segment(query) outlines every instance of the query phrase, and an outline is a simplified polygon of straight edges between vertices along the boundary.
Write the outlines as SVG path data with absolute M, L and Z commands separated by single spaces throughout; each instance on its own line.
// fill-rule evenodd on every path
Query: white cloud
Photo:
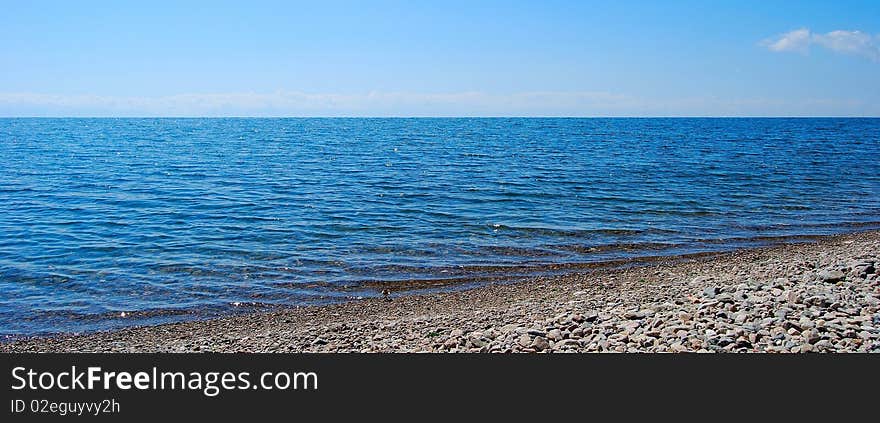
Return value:
M 867 33 L 860 31 L 837 30 L 822 34 L 813 32 L 809 29 L 803 28 L 786 33 L 774 38 L 763 41 L 762 45 L 774 52 L 794 52 L 807 53 L 813 44 L 835 52 L 864 57 L 870 60 L 880 62 L 880 36 L 873 36 Z
M 806 52 L 808 49 L 812 38 L 810 30 L 806 29 L 798 29 L 782 35 L 774 40 L 766 40 L 764 43 L 766 47 L 772 51 L 780 52 L 789 51 Z
M 823 34 L 815 34 L 814 37 L 816 43 L 826 48 L 839 52 L 863 56 L 875 61 L 880 61 L 880 37 L 875 37 L 860 31 L 842 31 L 838 30 Z

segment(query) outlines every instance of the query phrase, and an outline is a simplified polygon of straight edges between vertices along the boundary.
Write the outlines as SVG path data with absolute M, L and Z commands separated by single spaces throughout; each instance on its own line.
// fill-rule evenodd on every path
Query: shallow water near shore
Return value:
M 880 153 L 880 119 L 540 119 L 0 119 L 0 335 L 24 335 L 97 330 L 297 304 L 318 304 L 376 295 L 384 285 L 395 291 L 566 271 L 581 264 L 628 258 L 713 251 L 792 240 L 784 237 L 829 234 L 880 227 L 880 175 L 875 166 Z

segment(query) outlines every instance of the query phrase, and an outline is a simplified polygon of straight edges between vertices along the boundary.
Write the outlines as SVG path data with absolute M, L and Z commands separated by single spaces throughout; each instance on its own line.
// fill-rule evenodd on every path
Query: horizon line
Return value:
M 468 116 L 442 115 L 435 116 L 427 115 L 406 116 L 402 115 L 377 116 L 341 115 L 287 116 L 281 115 L 259 116 L 238 115 L 220 116 L 200 116 L 194 115 L 172 116 L 107 116 L 103 115 L 85 116 L 50 116 L 33 115 L 29 116 L 0 116 L 0 119 L 820 119 L 825 118 L 878 119 L 880 115 L 741 115 L 714 115 L 710 116 L 690 115 L 634 115 L 602 116 L 593 115 L 575 116 L 542 115 L 530 116 L 502 115 Z

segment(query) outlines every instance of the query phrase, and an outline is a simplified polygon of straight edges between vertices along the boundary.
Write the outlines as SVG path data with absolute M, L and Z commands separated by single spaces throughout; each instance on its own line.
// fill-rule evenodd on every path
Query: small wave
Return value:
M 547 247 L 558 250 L 569 251 L 585 254 L 594 253 L 600 253 L 616 251 L 622 252 L 645 251 L 656 251 L 680 247 L 682 244 L 650 242 L 643 242 L 639 243 L 617 243 L 597 245 L 583 245 L 579 244 L 571 245 L 552 245 Z
M 634 236 L 651 233 L 675 233 L 675 230 L 654 228 L 644 229 L 610 228 L 582 229 L 572 229 L 534 226 L 521 226 L 496 223 L 487 224 L 493 230 L 517 232 L 523 233 L 556 237 L 570 237 L 587 238 L 596 235 Z

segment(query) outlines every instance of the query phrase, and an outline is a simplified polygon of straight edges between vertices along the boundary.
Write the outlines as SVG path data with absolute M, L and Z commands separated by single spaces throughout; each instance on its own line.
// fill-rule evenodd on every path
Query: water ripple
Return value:
M 397 290 L 516 278 L 549 271 L 564 271 L 600 261 L 723 249 L 880 226 L 880 173 L 873 170 L 873 159 L 880 156 L 880 119 L 0 119 L 0 334 L 15 335 L 103 329 L 294 304 L 316 304 L 374 295 L 385 286 Z

